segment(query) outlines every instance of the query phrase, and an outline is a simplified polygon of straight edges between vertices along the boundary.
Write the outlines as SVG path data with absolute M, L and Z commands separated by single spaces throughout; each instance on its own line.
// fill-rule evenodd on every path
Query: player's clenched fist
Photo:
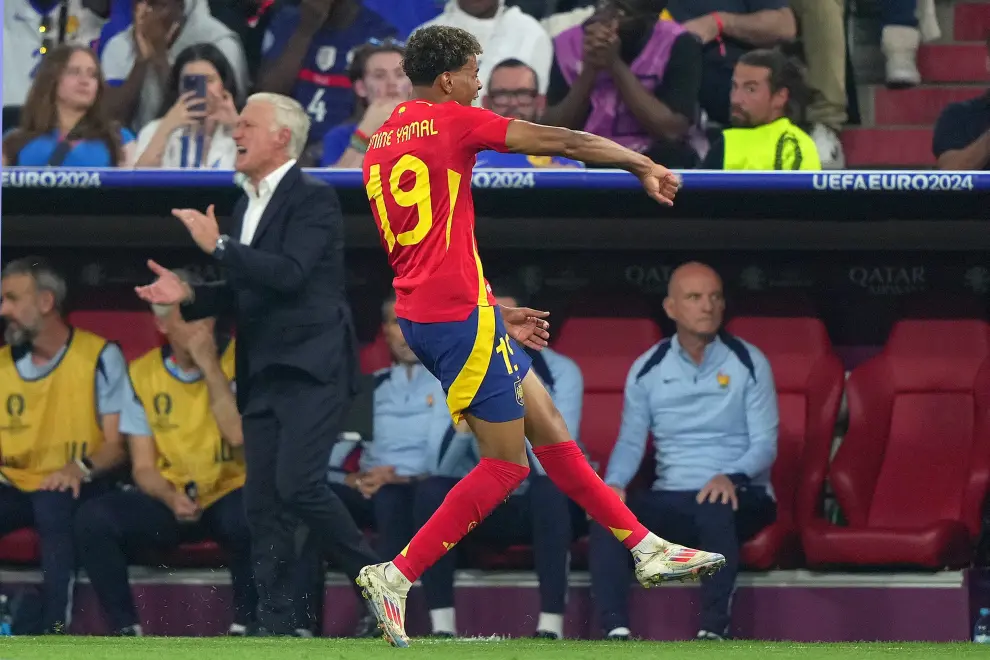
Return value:
M 681 185 L 680 177 L 661 165 L 654 164 L 651 170 L 640 178 L 644 189 L 650 197 L 663 204 L 673 205 L 673 200 Z

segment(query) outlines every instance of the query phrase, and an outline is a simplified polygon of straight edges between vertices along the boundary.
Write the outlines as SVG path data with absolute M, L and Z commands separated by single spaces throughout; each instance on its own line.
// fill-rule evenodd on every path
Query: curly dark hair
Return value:
M 482 49 L 477 39 L 470 33 L 460 28 L 438 25 L 418 29 L 407 42 L 403 63 L 403 69 L 413 86 L 431 86 L 439 75 L 445 72 L 457 71 L 463 67 L 472 55 L 476 56 L 482 54 Z

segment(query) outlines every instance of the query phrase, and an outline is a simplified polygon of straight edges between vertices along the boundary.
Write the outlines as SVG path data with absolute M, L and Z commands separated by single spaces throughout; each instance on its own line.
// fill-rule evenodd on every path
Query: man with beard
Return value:
M 726 170 L 822 170 L 816 143 L 799 125 L 803 123 L 809 93 L 800 67 L 778 50 L 755 50 L 744 54 L 736 65 L 733 74 L 731 98 L 731 117 L 734 128 L 724 130 L 720 138 L 714 141 L 702 165 L 703 169 Z
M 666 0 L 604 0 L 586 23 L 564 31 L 554 39 L 555 59 L 551 69 L 547 99 L 548 106 L 541 123 L 585 131 L 612 139 L 623 146 L 646 155 L 673 168 L 688 168 L 696 165 L 698 158 L 689 135 L 698 118 L 698 101 L 702 75 L 701 45 L 692 34 L 676 23 L 658 18 L 667 4 Z
M 0 276 L 0 314 L 6 323 L 5 338 L 7 344 L 0 352 L 0 401 L 4 401 L 6 417 L 0 426 L 0 536 L 24 527 L 35 527 L 40 537 L 43 584 L 43 627 L 46 632 L 64 632 L 69 626 L 75 559 L 73 540 L 73 515 L 80 500 L 98 488 L 94 480 L 107 475 L 126 460 L 126 450 L 118 427 L 127 368 L 119 347 L 87 331 L 70 327 L 62 317 L 67 288 L 65 280 L 45 261 L 30 256 L 10 262 Z

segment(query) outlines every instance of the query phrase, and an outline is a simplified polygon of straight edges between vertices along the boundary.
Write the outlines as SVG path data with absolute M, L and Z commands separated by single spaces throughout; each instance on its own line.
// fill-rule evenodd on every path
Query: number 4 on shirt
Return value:
M 322 99 L 325 93 L 325 89 L 318 89 L 315 93 L 311 101 L 305 110 L 312 115 L 317 123 L 322 123 L 327 115 L 326 102 Z

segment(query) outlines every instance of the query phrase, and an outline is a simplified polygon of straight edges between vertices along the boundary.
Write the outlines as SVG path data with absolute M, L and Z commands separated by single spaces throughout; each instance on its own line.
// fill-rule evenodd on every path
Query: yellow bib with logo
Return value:
M 94 454 L 104 442 L 96 405 L 96 377 L 99 358 L 107 343 L 105 339 L 75 327 L 72 332 L 65 352 L 55 368 L 45 377 L 27 381 L 18 374 L 11 346 L 0 348 L 0 401 L 4 401 L 4 409 L 0 411 L 0 475 L 20 490 L 30 492 L 37 490 L 44 478 L 73 461 Z
M 202 379 L 188 384 L 176 378 L 166 367 L 163 349 L 155 349 L 134 361 L 129 369 L 132 385 L 145 410 L 158 453 L 158 467 L 163 476 L 181 492 L 189 482 L 196 482 L 200 506 L 204 508 L 244 485 L 246 474 L 242 448 L 232 448 L 222 437 L 212 412 L 207 385 Z M 221 358 L 221 369 L 230 381 L 235 377 L 233 339 L 226 348 Z
M 724 130 L 724 170 L 735 170 L 766 171 L 773 170 L 821 170 L 821 164 L 816 145 L 810 136 L 786 118 L 782 118 L 768 124 L 751 128 L 733 128 Z

